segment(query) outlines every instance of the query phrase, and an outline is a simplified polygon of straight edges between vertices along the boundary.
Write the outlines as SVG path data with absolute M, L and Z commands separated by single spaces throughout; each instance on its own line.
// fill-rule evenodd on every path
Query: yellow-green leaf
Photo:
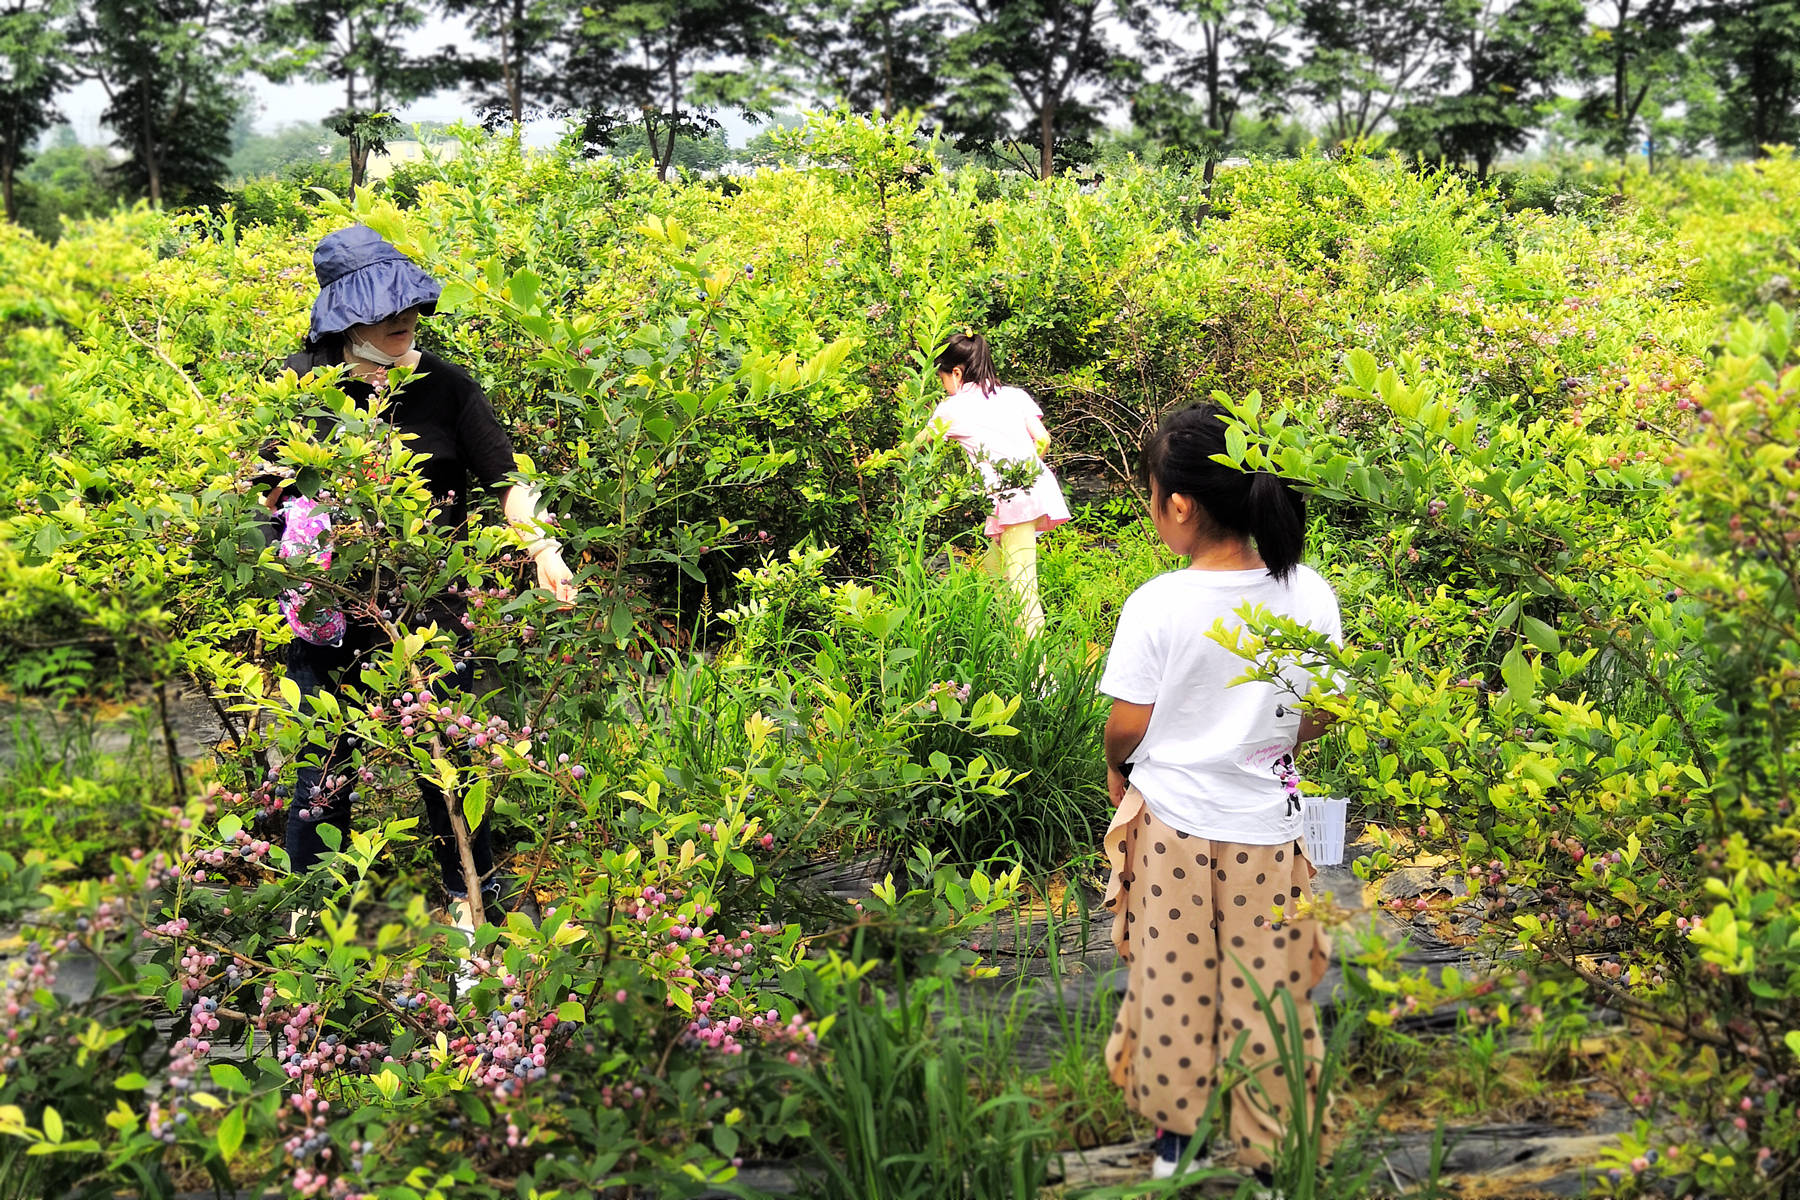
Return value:
M 245 1122 L 242 1109 L 234 1108 L 225 1117 L 219 1127 L 216 1138 L 222 1156 L 227 1163 L 234 1159 L 243 1141 L 245 1133 Z

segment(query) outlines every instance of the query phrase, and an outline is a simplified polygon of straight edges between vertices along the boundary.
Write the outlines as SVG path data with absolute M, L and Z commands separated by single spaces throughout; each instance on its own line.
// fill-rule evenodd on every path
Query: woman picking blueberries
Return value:
M 1137 588 L 1123 607 L 1100 689 L 1114 699 L 1104 738 L 1111 798 L 1118 810 L 1104 840 L 1111 871 L 1106 903 L 1115 912 L 1114 943 L 1128 966 L 1128 988 L 1105 1052 L 1108 1069 L 1132 1108 L 1160 1127 L 1155 1178 L 1174 1175 L 1236 1049 L 1245 1080 L 1230 1089 L 1228 1128 L 1239 1163 L 1266 1177 L 1291 1112 L 1291 1084 L 1275 1049 L 1284 1031 L 1274 997 L 1285 991 L 1292 998 L 1308 1059 L 1318 1057 L 1318 1025 L 1308 997 L 1328 963 L 1329 947 L 1309 909 L 1312 891 L 1293 756 L 1298 745 L 1323 733 L 1324 722 L 1296 708 L 1313 684 L 1300 666 L 1282 667 L 1283 688 L 1261 681 L 1237 682 L 1245 663 L 1211 636 L 1216 628 L 1238 626 L 1250 605 L 1341 641 L 1339 606 L 1330 584 L 1299 562 L 1304 549 L 1304 502 L 1277 476 L 1224 466 L 1226 424 L 1221 410 L 1210 406 L 1175 413 L 1153 435 L 1144 452 L 1152 521 L 1163 544 L 1188 563 Z M 1269 1009 L 1257 1004 L 1247 974 L 1271 1000 Z M 1310 1066 L 1305 1088 L 1317 1085 Z
M 313 255 L 319 288 L 303 349 L 287 358 L 285 366 L 303 377 L 323 367 L 344 366 L 339 388 L 361 406 L 385 392 L 385 420 L 399 431 L 410 450 L 423 455 L 420 473 L 437 506 L 439 527 L 455 536 L 466 524 L 470 478 L 491 489 L 516 470 L 513 448 L 489 401 L 467 371 L 414 344 L 419 319 L 433 312 L 442 286 L 367 226 L 357 225 L 326 235 Z M 288 652 L 288 674 L 306 694 L 338 690 L 387 638 L 376 622 L 353 613 L 321 612 L 290 592 L 281 605 L 295 635 Z M 351 802 L 349 762 L 355 739 L 315 749 L 320 764 L 300 766 L 288 815 L 287 848 L 293 873 L 306 873 L 326 852 L 319 828 L 328 823 L 348 837 Z M 534 488 L 516 484 L 506 487 L 502 504 L 507 521 L 527 535 L 540 586 L 566 605 L 574 601 L 574 582 L 556 541 L 542 534 Z M 471 931 L 478 922 L 468 895 L 444 793 L 436 782 L 421 777 L 419 786 L 433 837 L 434 850 L 456 924 Z M 305 496 L 290 496 L 278 470 L 259 481 L 274 484 L 265 503 L 285 521 L 282 553 L 329 553 L 329 516 Z M 527 908 L 530 897 L 506 897 L 510 882 L 496 875 L 486 822 L 472 833 L 473 858 L 488 904 L 510 901 Z M 464 601 L 450 594 L 429 599 L 419 622 L 461 631 Z M 474 663 L 463 653 L 454 672 L 433 685 L 440 694 L 470 690 Z M 388 372 L 397 367 L 411 373 L 390 390 Z

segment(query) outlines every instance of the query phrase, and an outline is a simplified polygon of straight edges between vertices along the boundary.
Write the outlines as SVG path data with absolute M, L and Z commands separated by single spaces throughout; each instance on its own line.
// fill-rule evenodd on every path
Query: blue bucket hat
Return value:
M 313 306 L 306 344 L 315 346 L 329 335 L 340 333 L 354 325 L 378 323 L 417 305 L 425 315 L 433 312 L 443 287 L 371 228 L 358 224 L 326 235 L 314 253 L 315 271 L 320 290 Z

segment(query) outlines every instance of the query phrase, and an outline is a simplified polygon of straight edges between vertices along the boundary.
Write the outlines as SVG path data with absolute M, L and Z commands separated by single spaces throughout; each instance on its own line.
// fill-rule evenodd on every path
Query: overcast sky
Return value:
M 256 99 L 255 129 L 268 133 L 290 123 L 319 120 L 343 103 L 340 85 L 302 82 L 275 84 L 260 76 L 251 74 L 242 81 Z M 106 96 L 99 83 L 89 81 L 73 89 L 58 100 L 62 112 L 83 142 L 98 143 L 111 140 L 110 132 L 102 127 L 100 117 L 106 106 Z M 473 120 L 474 111 L 460 92 L 448 91 L 401 108 L 396 114 L 403 122 Z M 433 16 L 414 37 L 420 45 L 433 47 L 450 44 L 466 45 L 470 39 L 464 22 Z
M 298 82 L 277 85 L 254 73 L 241 81 L 253 96 L 257 108 L 253 123 L 258 132 L 271 132 L 294 122 L 317 122 L 343 103 L 341 85 Z M 58 99 L 60 109 L 82 143 L 101 144 L 113 141 L 113 134 L 101 125 L 101 115 L 107 104 L 104 91 L 97 82 L 84 82 Z M 447 91 L 400 108 L 396 114 L 402 122 L 474 120 L 474 111 L 462 91 Z M 464 21 L 433 16 L 414 37 L 421 46 L 457 45 L 466 48 L 471 39 Z M 716 114 L 732 144 L 741 144 L 757 130 L 729 111 Z M 560 131 L 560 122 L 536 122 L 527 128 L 528 143 L 552 144 Z
M 342 103 L 342 90 L 334 85 L 304 83 L 274 84 L 259 76 L 248 76 L 244 82 L 255 97 L 259 109 L 253 122 L 257 130 L 269 133 L 289 123 L 319 120 Z M 82 142 L 97 143 L 111 140 L 111 133 L 102 127 L 100 117 L 107 104 L 104 92 L 98 83 L 89 81 L 71 90 L 59 99 L 59 107 Z M 407 106 L 396 114 L 404 121 L 452 121 L 473 116 L 473 110 L 460 94 L 448 92 Z

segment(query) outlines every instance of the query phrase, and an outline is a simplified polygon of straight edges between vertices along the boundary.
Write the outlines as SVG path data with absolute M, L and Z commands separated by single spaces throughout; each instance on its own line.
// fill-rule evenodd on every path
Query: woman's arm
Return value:
M 539 495 L 533 487 L 515 484 L 508 488 L 503 499 L 503 509 L 509 524 L 526 536 L 528 548 L 537 566 L 538 586 L 550 592 L 564 605 L 572 605 L 576 599 L 572 573 L 562 558 L 560 544 L 545 532 L 545 527 L 538 517 Z
M 1108 792 L 1115 808 L 1121 803 L 1127 786 L 1125 769 L 1129 757 L 1142 742 L 1155 705 L 1134 704 L 1115 699 L 1106 723 L 1104 737 L 1104 749 L 1108 771 Z

